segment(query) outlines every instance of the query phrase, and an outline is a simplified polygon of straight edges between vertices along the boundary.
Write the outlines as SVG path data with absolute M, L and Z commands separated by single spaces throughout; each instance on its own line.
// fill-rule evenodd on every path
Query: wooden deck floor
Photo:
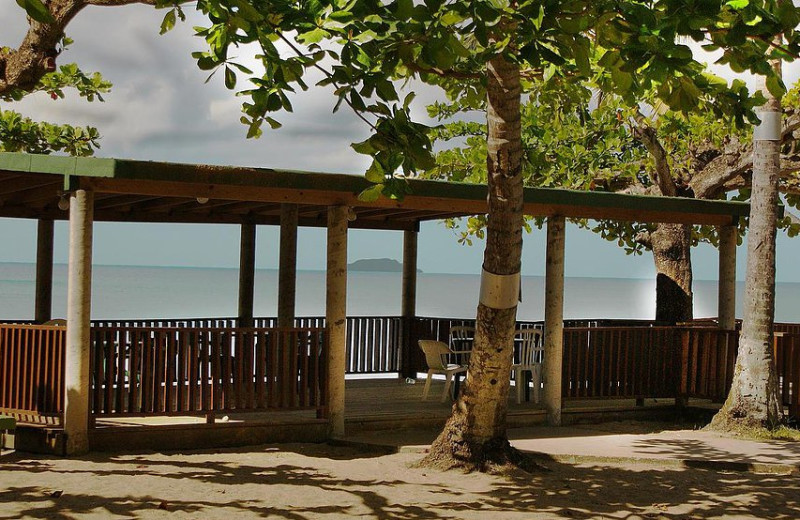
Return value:
M 425 380 L 420 378 L 411 384 L 400 378 L 384 379 L 355 379 L 346 381 L 346 422 L 348 432 L 354 431 L 440 425 L 451 414 L 452 400 L 440 401 L 444 381 L 434 380 L 427 400 L 423 401 L 422 396 Z M 576 418 L 584 414 L 597 417 L 610 414 L 643 413 L 654 412 L 671 407 L 675 402 L 670 399 L 657 400 L 647 399 L 643 406 L 637 407 L 634 399 L 590 399 L 586 400 L 567 400 L 564 404 L 564 414 Z M 220 413 L 216 416 L 216 423 L 252 423 L 294 424 L 305 421 L 317 421 L 315 411 L 290 411 L 292 412 Z M 203 424 L 207 421 L 201 416 L 162 416 L 158 417 L 126 417 L 97 419 L 96 428 L 110 428 L 191 424 Z M 516 403 L 516 391 L 512 385 L 509 397 L 508 426 L 523 426 L 543 423 L 545 419 L 544 405 L 531 402 Z

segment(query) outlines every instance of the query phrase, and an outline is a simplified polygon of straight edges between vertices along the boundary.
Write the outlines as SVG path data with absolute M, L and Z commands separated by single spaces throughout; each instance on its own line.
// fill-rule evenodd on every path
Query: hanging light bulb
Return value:
M 209 198 L 205 197 L 197 197 L 196 200 L 199 204 L 206 204 L 209 200 Z
M 58 208 L 63 211 L 67 211 L 69 209 L 70 205 L 69 197 L 67 193 L 61 193 L 57 204 Z

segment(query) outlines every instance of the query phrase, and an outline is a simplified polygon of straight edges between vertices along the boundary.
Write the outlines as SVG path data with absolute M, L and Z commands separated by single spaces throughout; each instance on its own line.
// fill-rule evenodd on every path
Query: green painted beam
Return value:
M 188 185 L 264 189 L 278 189 L 353 196 L 371 185 L 363 175 L 351 175 L 256 168 L 171 163 L 116 159 L 63 157 L 0 152 L 0 171 L 57 174 L 75 179 L 86 178 L 99 178 L 130 181 L 148 181 Z M 702 222 L 701 216 L 730 216 L 734 220 L 749 215 L 749 204 L 740 202 L 716 201 L 541 188 L 525 188 L 524 200 L 527 207 L 534 208 L 542 215 L 562 215 L 567 217 L 612 218 L 607 215 L 621 215 L 623 219 L 647 221 L 657 214 L 663 221 L 664 215 L 694 215 Z M 432 209 L 448 210 L 447 201 L 468 201 L 476 203 L 468 206 L 480 213 L 485 208 L 486 186 L 481 185 L 428 180 L 410 179 L 411 197 L 425 199 L 440 199 L 432 202 Z M 165 183 L 164 196 L 170 195 L 169 188 Z

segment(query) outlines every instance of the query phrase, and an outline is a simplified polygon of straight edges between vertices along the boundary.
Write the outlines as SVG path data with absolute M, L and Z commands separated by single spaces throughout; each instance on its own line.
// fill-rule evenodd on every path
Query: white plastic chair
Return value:
M 540 330 L 532 329 L 521 329 L 515 331 L 515 342 L 519 341 L 519 362 L 512 365 L 517 391 L 517 404 L 521 403 L 524 389 L 527 384 L 525 377 L 525 372 L 530 372 L 533 385 L 533 398 L 535 403 L 539 403 L 539 390 L 542 383 L 542 366 L 544 354 L 544 346 L 542 340 L 542 333 Z
M 449 331 L 449 346 L 452 351 L 461 353 L 455 361 L 459 364 L 469 365 L 469 356 L 473 347 L 475 332 L 475 328 L 471 326 L 452 326 Z
M 427 364 L 429 368 L 425 385 L 423 392 L 423 400 L 426 400 L 429 392 L 433 373 L 444 374 L 446 379 L 445 386 L 441 399 L 442 403 L 446 400 L 450 387 L 453 375 L 464 372 L 468 369 L 466 365 L 448 363 L 448 357 L 453 354 L 459 354 L 460 352 L 451 350 L 448 345 L 442 342 L 434 340 L 419 340 L 419 345 L 425 355 Z

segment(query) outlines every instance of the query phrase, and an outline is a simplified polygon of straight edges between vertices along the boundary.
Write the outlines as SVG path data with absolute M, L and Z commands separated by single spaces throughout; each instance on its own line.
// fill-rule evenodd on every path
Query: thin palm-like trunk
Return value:
M 480 303 L 477 310 L 476 334 L 464 391 L 454 406 L 452 414 L 443 431 L 432 446 L 426 463 L 447 467 L 482 468 L 486 463 L 505 463 L 514 453 L 507 440 L 506 425 L 507 402 L 510 385 L 510 371 L 513 355 L 513 335 L 517 308 L 495 309 Z M 521 271 L 523 185 L 521 173 L 520 78 L 518 66 L 498 56 L 488 63 L 487 103 L 488 141 L 488 227 L 483 269 L 497 275 L 513 275 Z
M 772 349 L 775 284 L 775 243 L 779 176 L 780 170 L 780 143 L 777 137 L 770 140 L 754 139 L 752 186 L 747 258 L 746 282 L 743 320 L 738 357 L 731 390 L 725 403 L 712 422 L 712 428 L 727 430 L 738 427 L 776 427 L 782 415 Z M 768 100 L 764 111 L 781 112 L 781 101 L 762 88 Z

